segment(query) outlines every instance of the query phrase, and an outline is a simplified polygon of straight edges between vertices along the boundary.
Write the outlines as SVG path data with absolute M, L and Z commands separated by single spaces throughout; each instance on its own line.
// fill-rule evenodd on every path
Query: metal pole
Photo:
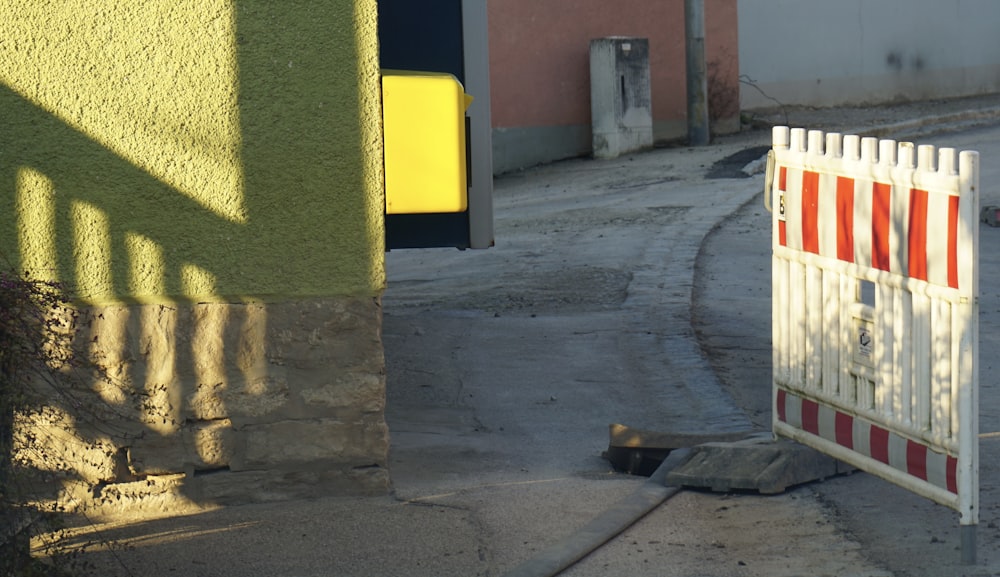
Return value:
M 707 145 L 710 140 L 710 134 L 707 83 L 707 72 L 705 56 L 704 0 L 685 0 L 686 65 L 687 89 L 688 143 L 693 146 Z
M 466 90 L 474 99 L 468 110 L 470 121 L 470 144 L 471 154 L 469 172 L 469 188 L 468 207 L 470 223 L 470 248 L 479 249 L 494 246 L 492 137 L 490 87 L 489 76 L 487 0 L 462 0 L 464 65 Z
M 960 525 L 960 531 L 961 563 L 966 566 L 977 564 L 977 560 L 976 525 Z

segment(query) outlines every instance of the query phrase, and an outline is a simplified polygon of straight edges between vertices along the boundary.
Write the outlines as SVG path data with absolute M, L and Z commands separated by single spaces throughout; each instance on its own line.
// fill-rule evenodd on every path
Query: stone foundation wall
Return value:
M 103 368 L 106 378 L 71 379 L 76 387 L 53 395 L 51 407 L 17 427 L 25 459 L 45 455 L 34 464 L 87 483 L 96 499 L 118 485 L 134 493 L 135 481 L 169 479 L 172 489 L 199 504 L 265 501 L 305 496 L 385 493 L 388 489 L 388 433 L 383 415 L 385 400 L 385 366 L 381 337 L 381 310 L 378 298 L 342 297 L 279 303 L 230 304 L 226 303 L 119 305 L 82 309 L 73 337 L 77 345 Z

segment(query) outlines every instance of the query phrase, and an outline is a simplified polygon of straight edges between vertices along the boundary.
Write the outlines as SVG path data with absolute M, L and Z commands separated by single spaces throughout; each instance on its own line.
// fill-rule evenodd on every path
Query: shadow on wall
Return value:
M 0 249 L 24 272 L 71 286 L 84 312 L 75 343 L 107 369 L 113 383 L 92 383 L 89 407 L 52 406 L 46 436 L 54 458 L 37 466 L 67 470 L 91 487 L 162 476 L 164 491 L 180 490 L 195 502 L 264 500 L 341 489 L 351 492 L 385 490 L 387 441 L 383 417 L 384 377 L 377 296 L 382 287 L 381 175 L 371 157 L 380 157 L 377 109 L 377 66 L 361 69 L 375 24 L 373 8 L 356 27 L 331 26 L 331 22 L 358 22 L 354 2 L 318 7 L 309 2 L 229 6 L 221 44 L 213 55 L 178 48 L 134 25 L 138 37 L 120 41 L 122 50 L 162 49 L 161 59 L 122 52 L 112 62 L 155 62 L 144 69 L 96 70 L 94 83 L 58 76 L 58 66 L 40 83 L 29 80 L 48 56 L 26 51 L 24 68 L 0 75 Z M 202 101 L 206 94 L 232 100 L 226 120 L 198 112 L 220 109 L 219 103 Z M 208 471 L 231 471 L 225 480 L 209 485 L 193 482 Z M 173 24 L 189 36 L 200 29 L 181 19 Z M 51 60 L 61 59 L 59 42 L 36 44 L 52 48 Z M 177 75 L 158 78 L 160 60 Z M 87 29 L 87 13 L 71 25 Z M 217 67 L 227 57 L 231 78 Z M 204 91 L 197 81 L 216 82 Z

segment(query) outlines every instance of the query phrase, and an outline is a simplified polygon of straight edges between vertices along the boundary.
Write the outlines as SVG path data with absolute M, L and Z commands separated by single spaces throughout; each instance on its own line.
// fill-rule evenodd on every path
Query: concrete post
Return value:
M 690 145 L 697 146 L 707 145 L 710 140 L 710 134 L 707 83 L 707 71 L 705 57 L 704 0 L 685 0 L 686 65 L 687 89 L 688 141 Z

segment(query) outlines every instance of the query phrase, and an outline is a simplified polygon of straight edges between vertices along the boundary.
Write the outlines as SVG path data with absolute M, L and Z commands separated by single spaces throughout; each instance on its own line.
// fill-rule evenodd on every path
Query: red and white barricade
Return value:
M 978 154 L 888 140 L 775 127 L 767 193 L 773 198 L 773 430 L 960 512 L 963 529 L 963 559 L 967 560 L 967 541 L 978 523 Z

